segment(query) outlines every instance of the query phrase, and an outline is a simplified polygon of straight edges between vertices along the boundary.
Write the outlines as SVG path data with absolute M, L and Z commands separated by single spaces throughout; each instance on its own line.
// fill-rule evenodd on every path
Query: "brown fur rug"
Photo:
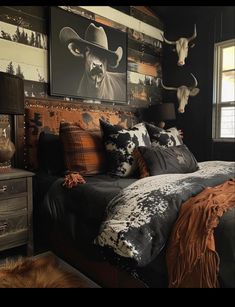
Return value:
M 48 255 L 43 257 L 35 258 L 20 258 L 15 261 L 11 260 L 7 260 L 5 264 L 0 268 L 0 288 L 83 288 L 87 287 L 84 281 L 83 281 L 78 277 L 71 273 L 66 271 L 58 266 L 57 258 L 52 255 Z

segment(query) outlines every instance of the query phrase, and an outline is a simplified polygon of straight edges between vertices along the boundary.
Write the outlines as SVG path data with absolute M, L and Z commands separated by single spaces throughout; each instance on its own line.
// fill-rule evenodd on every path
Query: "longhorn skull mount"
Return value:
M 161 84 L 164 89 L 169 90 L 173 90 L 177 91 L 177 96 L 179 104 L 178 111 L 180 113 L 184 113 L 185 109 L 185 107 L 188 103 L 188 100 L 189 96 L 195 96 L 199 93 L 200 89 L 198 87 L 197 89 L 198 82 L 195 76 L 191 73 L 192 76 L 194 80 L 194 84 L 191 86 L 187 86 L 183 85 L 178 87 L 171 87 L 165 86 L 161 79 Z
M 162 33 L 163 41 L 166 43 L 170 45 L 175 45 L 174 51 L 177 51 L 178 56 L 178 60 L 177 65 L 179 66 L 183 66 L 185 63 L 185 59 L 187 58 L 188 54 L 188 48 L 191 47 L 191 48 L 195 46 L 194 42 L 193 44 L 191 43 L 197 36 L 196 24 L 194 24 L 194 32 L 192 36 L 188 38 L 182 37 L 175 41 L 171 41 L 165 38 L 165 37 Z

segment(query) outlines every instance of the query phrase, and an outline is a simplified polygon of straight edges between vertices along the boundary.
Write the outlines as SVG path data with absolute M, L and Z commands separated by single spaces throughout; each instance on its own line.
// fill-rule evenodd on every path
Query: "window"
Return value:
M 232 40 L 221 42 L 215 45 L 214 77 L 214 93 L 213 116 L 213 138 L 221 140 L 230 140 L 235 138 L 235 39 Z

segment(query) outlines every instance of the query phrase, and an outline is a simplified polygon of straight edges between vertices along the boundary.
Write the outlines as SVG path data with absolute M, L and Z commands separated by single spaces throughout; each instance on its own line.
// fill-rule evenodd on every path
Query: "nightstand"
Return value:
M 13 168 L 0 173 L 0 251 L 23 245 L 27 245 L 27 255 L 33 255 L 33 228 L 32 221 L 33 217 L 32 185 L 32 177 L 34 174 L 28 171 Z

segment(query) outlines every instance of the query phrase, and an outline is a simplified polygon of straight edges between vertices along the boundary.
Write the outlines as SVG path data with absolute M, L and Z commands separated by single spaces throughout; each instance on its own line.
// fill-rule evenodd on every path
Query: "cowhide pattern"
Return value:
M 107 154 L 109 172 L 122 177 L 127 177 L 132 175 L 135 169 L 135 162 L 132 154 L 135 148 L 139 146 L 150 146 L 151 144 L 150 138 L 144 123 L 140 123 L 128 129 L 121 129 L 109 124 L 102 120 L 100 120 L 101 127 L 103 131 L 104 141 Z
M 152 142 L 152 146 L 161 146 L 167 148 L 167 147 L 178 146 L 182 144 L 183 143 L 181 139 L 177 129 L 175 128 L 171 128 L 169 129 L 160 131 L 153 135 Z
M 146 127 L 150 137 L 152 144 L 152 146 L 162 146 L 166 148 L 167 147 L 182 145 L 184 143 L 183 142 L 178 130 L 175 127 L 165 130 L 151 123 L 145 122 Z

